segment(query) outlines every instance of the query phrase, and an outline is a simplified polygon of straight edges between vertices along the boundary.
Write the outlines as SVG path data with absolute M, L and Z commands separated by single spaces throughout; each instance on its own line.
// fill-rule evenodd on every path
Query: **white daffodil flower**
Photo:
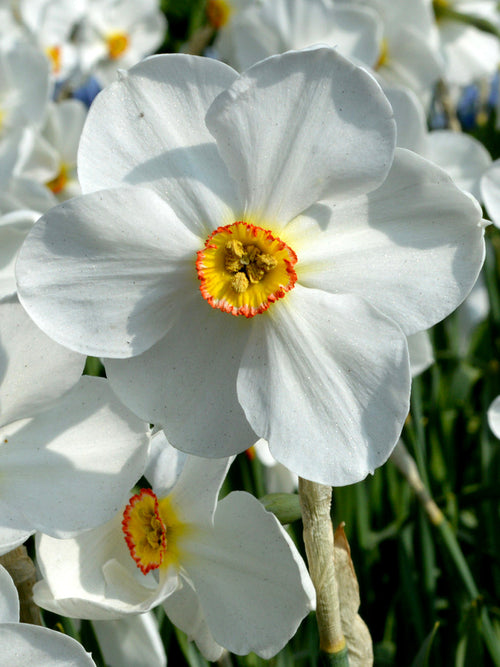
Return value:
M 500 62 L 500 41 L 497 36 L 488 33 L 463 20 L 456 20 L 446 11 L 451 10 L 460 14 L 487 20 L 497 27 L 500 25 L 500 16 L 497 0 L 427 0 L 428 4 L 432 6 L 436 17 L 435 26 L 437 30 L 437 42 L 442 52 L 445 63 L 445 79 L 451 84 L 463 86 L 471 83 L 478 79 L 493 76 Z
M 443 76 L 444 64 L 439 49 L 434 39 L 432 13 L 425 0 L 358 0 L 362 5 L 367 5 L 378 11 L 383 23 L 383 33 L 379 45 L 379 52 L 377 61 L 373 68 L 380 79 L 386 86 L 403 86 L 412 90 L 427 107 L 431 99 L 433 86 Z
M 61 633 L 42 627 L 19 622 L 20 607 L 18 594 L 12 578 L 4 567 L 0 564 L 0 643 L 2 649 L 1 661 L 6 665 L 36 665 L 36 667 L 96 667 L 91 657 L 77 641 Z
M 44 126 L 37 132 L 30 130 L 26 130 L 22 139 L 20 154 L 16 167 L 16 174 L 20 177 L 34 181 L 46 186 L 50 194 L 50 206 L 56 205 L 59 201 L 63 201 L 81 193 L 76 171 L 77 154 L 79 141 L 87 113 L 87 107 L 77 99 L 68 99 L 49 106 Z
M 389 103 L 372 77 L 329 48 L 316 48 L 270 57 L 240 75 L 220 62 L 183 55 L 156 56 L 141 63 L 99 95 L 91 108 L 79 147 L 79 177 L 85 194 L 53 209 L 34 226 L 20 252 L 16 268 L 20 298 L 38 325 L 57 341 L 76 350 L 103 357 L 113 390 L 144 420 L 164 426 L 171 444 L 193 454 L 219 458 L 245 450 L 258 436 L 267 439 L 272 455 L 295 473 L 322 484 L 341 485 L 358 481 L 386 461 L 397 440 L 408 411 L 410 375 L 406 337 L 441 320 L 465 298 L 476 278 L 484 257 L 483 225 L 479 205 L 455 187 L 443 171 L 409 151 L 394 151 L 395 125 Z
M 382 39 L 382 24 L 377 14 L 369 8 L 344 4 L 336 5 L 325 0 L 266 0 L 247 4 L 244 11 L 238 11 L 233 18 L 232 11 L 228 9 L 228 17 L 232 18 L 222 25 L 217 25 L 217 20 L 211 20 L 220 29 L 214 45 L 223 60 L 240 71 L 267 57 L 293 49 L 298 49 L 317 44 L 322 44 L 334 47 L 343 55 L 370 67 L 374 66 L 378 57 L 380 43 Z M 213 0 L 206 5 L 210 17 L 216 6 L 222 7 L 226 0 Z
M 238 655 L 253 651 L 266 659 L 278 652 L 295 633 L 298 625 L 314 604 L 314 590 L 305 566 L 293 543 L 274 516 L 266 511 L 254 497 L 244 492 L 233 492 L 221 501 L 217 501 L 219 490 L 230 463 L 228 459 L 205 460 L 199 457 L 183 458 L 179 476 L 171 489 L 159 485 L 153 490 L 145 489 L 131 498 L 129 504 L 106 524 L 70 539 L 58 540 L 41 534 L 37 544 L 37 555 L 44 579 L 34 587 L 35 600 L 41 607 L 71 616 L 101 620 L 145 612 L 162 602 L 169 618 L 193 639 L 207 659 L 216 660 L 224 647 Z M 153 439 L 160 439 L 165 455 L 156 461 L 155 469 L 157 482 L 166 469 L 176 468 L 176 453 L 160 431 Z
M 411 91 L 400 88 L 387 88 L 385 92 L 392 106 L 397 126 L 397 145 L 414 151 L 443 168 L 453 180 L 458 187 L 471 194 L 481 201 L 480 180 L 492 161 L 490 154 L 481 142 L 467 134 L 448 130 L 440 130 L 428 131 L 425 112 L 419 101 Z
M 164 40 L 167 28 L 166 19 L 159 7 L 159 0 L 110 0 L 88 0 L 87 10 L 75 36 L 81 53 L 81 66 L 84 72 L 91 72 L 103 86 L 115 81 L 118 68 L 129 68 L 156 50 Z
M 116 399 L 104 379 L 81 377 L 85 357 L 55 344 L 33 324 L 14 296 L 0 301 L 0 553 L 4 553 L 19 545 L 37 529 L 54 535 L 67 536 L 108 520 L 127 496 L 128 489 L 142 475 L 147 459 L 149 437 L 147 425 L 136 418 Z
M 70 77 L 78 74 L 78 52 L 72 41 L 72 35 L 76 27 L 86 11 L 87 0 L 19 0 L 18 6 L 19 18 L 30 32 L 30 39 L 34 41 L 45 54 L 50 62 L 52 78 L 57 81 L 65 81 Z

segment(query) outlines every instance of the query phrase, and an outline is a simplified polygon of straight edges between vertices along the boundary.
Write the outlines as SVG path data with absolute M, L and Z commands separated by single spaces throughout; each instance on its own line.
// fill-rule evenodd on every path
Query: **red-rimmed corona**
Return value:
M 287 244 L 264 228 L 243 221 L 239 221 L 229 225 L 217 228 L 208 238 L 203 249 L 198 251 L 196 266 L 202 295 L 212 307 L 236 316 L 243 315 L 248 318 L 267 310 L 272 303 L 281 298 L 294 287 L 297 277 L 294 267 L 297 261 L 297 255 Z
M 177 520 L 168 497 L 159 500 L 151 489 L 143 489 L 131 498 L 123 514 L 122 527 L 126 542 L 132 557 L 143 574 L 162 566 L 166 566 L 177 559 L 176 538 L 179 533 L 180 524 Z

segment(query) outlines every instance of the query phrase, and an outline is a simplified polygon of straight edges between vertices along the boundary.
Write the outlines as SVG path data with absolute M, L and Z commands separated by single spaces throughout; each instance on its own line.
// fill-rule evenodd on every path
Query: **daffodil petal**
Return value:
M 484 228 L 478 203 L 457 188 L 446 173 L 423 158 L 403 149 L 397 149 L 393 167 L 384 184 L 374 192 L 344 204 L 336 204 L 332 211 L 330 222 L 322 232 L 318 224 L 313 234 L 309 222 L 297 220 L 283 236 L 298 253 L 297 274 L 301 284 L 334 293 L 351 293 L 359 295 L 396 321 L 407 335 L 428 328 L 445 317 L 461 303 L 473 286 L 484 259 Z
M 0 426 L 22 418 L 32 417 L 38 412 L 51 406 L 66 392 L 76 384 L 83 370 L 85 357 L 59 345 L 45 335 L 33 322 L 19 303 L 17 296 L 12 296 L 0 301 Z
M 121 404 L 110 389 L 106 380 L 84 376 L 77 385 L 52 408 L 31 419 L 18 421 L 0 430 L 0 487 L 3 500 L 15 509 L 20 508 L 33 527 L 56 536 L 65 537 L 108 520 L 126 500 L 130 488 L 142 474 L 147 460 L 148 442 L 148 425 L 138 419 Z
M 41 329 L 62 345 L 89 355 L 125 357 L 141 353 L 160 339 L 172 324 L 186 294 L 196 293 L 197 287 L 194 265 L 196 251 L 200 246 L 200 240 L 185 227 L 165 202 L 153 192 L 142 188 L 124 188 L 94 193 L 75 198 L 53 209 L 34 226 L 20 251 L 16 269 L 20 299 L 28 312 Z
M 386 461 L 397 441 L 409 408 L 410 374 L 406 339 L 397 324 L 355 295 L 330 294 L 298 286 L 254 328 L 243 357 L 238 378 L 238 396 L 250 423 L 258 434 L 267 439 L 272 455 L 291 470 L 306 479 L 334 486 L 341 486 L 359 481 Z
M 200 296 L 185 304 L 181 315 L 161 341 L 143 354 L 126 360 L 105 359 L 107 375 L 113 389 L 124 403 L 143 419 L 163 426 L 169 442 L 183 451 L 206 457 L 227 457 L 244 450 L 255 441 L 255 435 L 248 424 L 236 396 L 235 387 L 239 363 L 251 327 L 246 319 L 212 309 Z
M 218 153 L 213 138 L 204 126 L 204 116 L 214 98 L 232 83 L 238 74 L 226 65 L 213 59 L 171 54 L 151 57 L 135 66 L 100 94 L 91 107 L 81 140 L 78 159 L 80 181 L 84 192 L 117 186 L 125 183 L 149 187 L 165 198 L 190 228 L 204 236 L 208 230 L 218 226 L 236 202 L 236 190 Z M 102 123 L 103 116 L 110 118 L 112 122 Z
M 2 646 L 2 660 L 7 664 L 37 665 L 37 667 L 96 667 L 90 655 L 78 642 L 60 632 L 54 631 L 47 628 L 21 623 L 0 624 L 0 642 Z
M 244 492 L 232 492 L 217 505 L 213 534 L 205 533 L 192 542 L 192 552 L 186 562 L 186 569 L 198 595 L 209 628 L 215 642 L 240 655 L 253 651 L 265 659 L 275 655 L 294 634 L 300 622 L 313 605 L 314 592 L 304 564 L 295 548 L 274 516 L 266 511 L 254 497 Z
M 206 123 L 216 140 L 220 152 L 239 188 L 246 213 L 270 222 L 278 228 L 291 220 L 313 203 L 326 197 L 345 199 L 372 190 L 382 182 L 390 166 L 395 142 L 395 124 L 392 118 L 392 109 L 374 79 L 331 49 L 316 48 L 272 57 L 250 68 L 214 101 L 207 114 Z

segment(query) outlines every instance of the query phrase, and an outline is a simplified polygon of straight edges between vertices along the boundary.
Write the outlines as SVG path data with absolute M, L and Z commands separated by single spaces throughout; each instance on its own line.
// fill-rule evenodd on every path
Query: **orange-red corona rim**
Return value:
M 197 253 L 196 265 L 202 296 L 213 307 L 236 316 L 241 315 L 249 318 L 267 310 L 272 303 L 283 297 L 294 287 L 297 277 L 294 267 L 297 261 L 296 253 L 285 243 L 268 230 L 243 221 L 239 221 L 229 225 L 217 228 L 205 242 L 205 247 Z
M 167 529 L 160 515 L 159 503 L 155 494 L 149 489 L 144 489 L 132 497 L 123 514 L 122 527 L 128 547 L 132 557 L 143 574 L 147 574 L 151 570 L 159 568 L 163 561 L 164 556 L 167 550 Z

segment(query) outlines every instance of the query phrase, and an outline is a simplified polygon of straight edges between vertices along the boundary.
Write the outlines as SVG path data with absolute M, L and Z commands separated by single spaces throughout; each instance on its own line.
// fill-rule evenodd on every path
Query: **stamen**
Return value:
M 132 557 L 141 571 L 146 574 L 151 570 L 160 567 L 167 549 L 167 529 L 160 516 L 158 499 L 150 489 L 142 489 L 140 493 L 132 497 L 124 512 L 122 526 L 127 544 Z
M 297 278 L 294 268 L 297 258 L 292 249 L 268 230 L 243 222 L 237 222 L 233 224 L 219 228 L 207 239 L 204 250 L 199 251 L 196 265 L 201 283 L 200 289 L 204 298 L 214 307 L 235 315 L 243 315 L 251 317 L 268 309 L 271 303 L 284 296 L 294 285 Z

